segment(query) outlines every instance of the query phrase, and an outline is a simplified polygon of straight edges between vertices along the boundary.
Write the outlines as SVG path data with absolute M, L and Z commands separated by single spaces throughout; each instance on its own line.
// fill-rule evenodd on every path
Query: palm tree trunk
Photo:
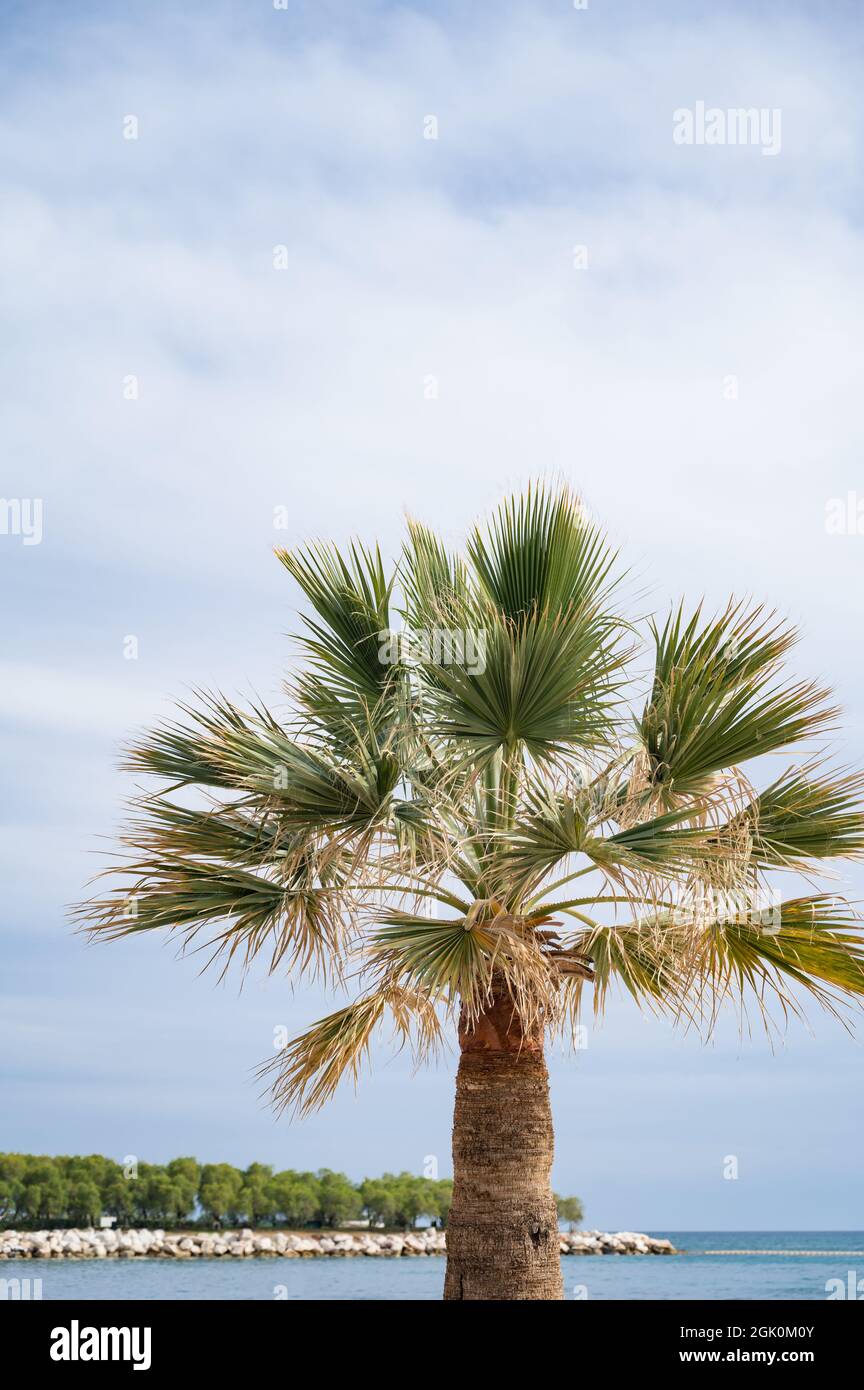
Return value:
M 550 1183 L 554 1141 L 541 1027 L 525 1034 L 506 992 L 497 990 L 489 1006 L 471 1030 L 462 1019 L 459 1031 L 461 1054 L 457 1077 L 453 1132 L 454 1194 L 447 1225 L 447 1266 L 444 1300 L 561 1300 L 563 1296 L 557 1214 Z

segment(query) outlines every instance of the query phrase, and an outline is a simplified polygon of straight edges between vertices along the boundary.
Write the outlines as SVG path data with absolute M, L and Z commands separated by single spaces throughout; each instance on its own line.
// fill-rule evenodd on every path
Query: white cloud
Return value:
M 358 49 L 336 38 L 280 45 L 207 26 L 193 63 L 122 26 L 108 30 L 86 68 L 63 67 L 53 83 L 19 81 L 11 112 L 17 131 L 5 192 L 10 208 L 4 247 L 24 347 L 13 377 L 12 473 L 46 495 L 46 538 L 39 561 L 89 548 L 119 566 L 202 574 L 251 587 L 268 583 L 273 506 L 290 506 L 294 536 L 359 528 L 394 538 L 402 505 L 459 526 L 510 481 L 540 469 L 568 471 L 610 521 L 653 553 L 676 509 L 713 517 L 708 533 L 678 528 L 676 543 L 726 582 L 729 529 L 760 536 L 746 581 L 780 590 L 799 570 L 785 543 L 789 528 L 818 541 L 825 487 L 856 482 L 863 440 L 857 397 L 864 276 L 859 226 L 848 217 L 852 92 L 848 60 L 828 34 L 804 26 L 751 22 L 687 30 L 650 20 L 601 43 L 579 15 L 531 17 L 517 10 L 458 35 L 403 11 L 379 21 L 376 47 Z M 671 140 L 671 110 L 702 95 L 717 103 L 783 106 L 783 155 L 768 162 L 751 149 L 680 149 Z M 139 112 L 140 141 L 121 139 L 121 115 Z M 422 116 L 439 112 L 440 141 L 422 140 Z M 124 401 L 120 385 L 129 372 L 140 377 L 140 400 Z M 820 468 L 832 479 L 811 498 L 800 493 Z M 731 374 L 741 383 L 738 403 L 723 400 L 722 381 Z M 572 269 L 575 243 L 588 245 L 588 269 Z M 275 244 L 288 246 L 288 270 L 271 268 Z M 423 400 L 424 378 L 439 378 L 439 400 Z M 831 204 L 817 197 L 830 180 Z

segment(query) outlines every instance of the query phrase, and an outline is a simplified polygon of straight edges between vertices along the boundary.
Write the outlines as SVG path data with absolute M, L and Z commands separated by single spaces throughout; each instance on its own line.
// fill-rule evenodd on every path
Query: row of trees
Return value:
M 452 1190 L 451 1180 L 433 1180 L 405 1172 L 366 1179 L 355 1185 L 345 1174 L 322 1168 L 315 1173 L 290 1170 L 274 1172 L 272 1166 L 255 1163 L 242 1170 L 227 1164 L 201 1164 L 193 1158 L 177 1158 L 162 1166 L 128 1159 L 123 1165 L 102 1156 L 56 1157 L 0 1153 L 0 1226 L 95 1226 L 103 1216 L 114 1217 L 118 1226 L 153 1225 L 172 1227 L 196 1224 L 206 1227 L 338 1227 L 352 1220 L 368 1219 L 371 1225 L 406 1230 L 423 1221 L 446 1225 Z M 559 1213 L 568 1222 L 581 1221 L 582 1209 L 577 1198 L 559 1198 Z
M 193 1158 L 177 1158 L 162 1166 L 128 1159 L 123 1165 L 102 1156 L 56 1157 L 0 1153 L 0 1224 L 7 1226 L 94 1225 L 104 1216 L 114 1217 L 119 1226 L 156 1224 L 165 1227 L 185 1225 L 270 1227 L 275 1225 L 333 1227 L 366 1217 L 374 1224 L 407 1229 L 422 1220 L 444 1224 L 450 1206 L 451 1181 L 434 1181 L 408 1173 L 388 1174 L 356 1184 L 344 1174 L 321 1168 L 318 1172 L 274 1171 L 271 1166 L 255 1163 L 242 1170 L 225 1163 L 201 1164 Z

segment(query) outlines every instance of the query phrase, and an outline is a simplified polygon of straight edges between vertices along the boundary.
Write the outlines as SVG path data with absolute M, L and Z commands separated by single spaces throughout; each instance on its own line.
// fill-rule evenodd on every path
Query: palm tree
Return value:
M 553 1139 L 543 1038 L 573 1031 L 586 985 L 599 1012 L 614 981 L 644 1006 L 708 1031 L 726 1000 L 766 1022 L 799 1010 L 805 993 L 835 1012 L 864 991 L 864 961 L 858 918 L 841 896 L 811 890 L 817 862 L 863 852 L 862 778 L 810 756 L 756 792 L 744 768 L 755 759 L 824 735 L 836 719 L 825 689 L 780 677 L 778 669 L 796 634 L 764 610 L 733 602 L 716 617 L 676 606 L 664 622 L 647 624 L 650 667 L 638 668 L 639 628 L 623 616 L 617 558 L 569 489 L 540 486 L 506 502 L 456 557 L 431 531 L 412 521 L 399 563 L 389 572 L 378 551 L 356 544 L 344 555 L 325 543 L 277 555 L 309 602 L 299 641 L 305 660 L 287 685 L 287 715 L 204 692 L 130 748 L 126 766 L 158 783 L 135 800 L 120 882 L 79 909 L 85 929 L 109 938 L 162 929 L 204 948 L 225 967 L 263 956 L 269 970 L 313 975 L 356 996 L 291 1041 L 265 1068 L 276 1107 L 308 1111 L 326 1102 L 346 1073 L 356 1077 L 377 1030 L 388 1025 L 422 1063 L 455 1027 L 460 1051 L 453 1132 L 454 1188 L 448 1227 L 447 1299 L 561 1299 L 557 1208 L 550 1185 Z M 792 896 L 782 897 L 773 883 L 792 873 Z

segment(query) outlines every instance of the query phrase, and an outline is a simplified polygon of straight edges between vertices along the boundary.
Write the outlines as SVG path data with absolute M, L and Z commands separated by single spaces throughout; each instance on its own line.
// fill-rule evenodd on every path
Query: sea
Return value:
M 22 1294 L 49 1300 L 149 1300 L 430 1301 L 442 1299 L 445 1261 L 443 1257 L 357 1258 L 194 1259 L 176 1262 L 169 1259 L 4 1261 L 0 1266 L 0 1281 L 20 1280 Z M 816 1300 L 857 1296 L 864 1301 L 864 1232 L 813 1231 L 799 1232 L 695 1232 L 663 1230 L 649 1233 L 670 1239 L 681 1253 L 673 1256 L 562 1256 L 565 1296 L 569 1299 L 630 1300 Z

